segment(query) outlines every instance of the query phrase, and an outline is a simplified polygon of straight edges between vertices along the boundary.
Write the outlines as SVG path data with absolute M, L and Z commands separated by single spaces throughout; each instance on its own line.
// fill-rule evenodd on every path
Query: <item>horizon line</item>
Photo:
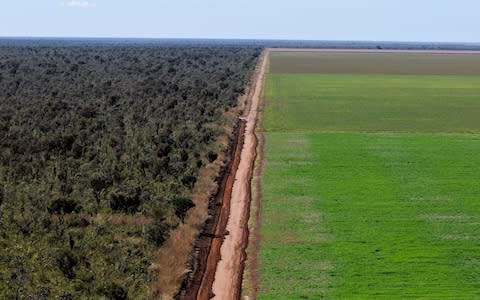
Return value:
M 346 42 L 369 43 L 398 43 L 417 44 L 421 43 L 442 44 L 457 44 L 480 45 L 480 42 L 452 41 L 443 41 L 421 40 L 368 40 L 356 39 L 352 40 L 342 39 L 335 40 L 325 39 L 299 39 L 277 38 L 231 38 L 209 37 L 119 37 L 107 36 L 103 37 L 87 36 L 15 36 L 8 36 L 0 35 L 0 39 L 72 39 L 76 40 L 84 39 L 99 40 L 103 39 L 118 40 L 217 40 L 215 41 L 227 40 L 236 41 L 234 40 L 249 41 L 287 41 L 310 42 L 323 42 L 342 43 Z

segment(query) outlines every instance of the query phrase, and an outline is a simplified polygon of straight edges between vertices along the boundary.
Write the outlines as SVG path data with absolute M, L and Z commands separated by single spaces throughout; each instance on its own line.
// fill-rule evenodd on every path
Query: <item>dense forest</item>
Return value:
M 253 47 L 218 46 L 100 45 L 48 46 L 49 45 L 0 46 L 0 299 L 146 299 L 153 297 L 148 287 L 156 275 L 149 269 L 155 251 L 168 237 L 169 231 L 182 222 L 188 210 L 194 205 L 189 196 L 196 181 L 199 168 L 217 159 L 217 154 L 209 147 L 222 132 L 221 126 L 207 126 L 213 123 L 223 125 L 222 113 L 235 106 L 249 79 L 261 50 Z

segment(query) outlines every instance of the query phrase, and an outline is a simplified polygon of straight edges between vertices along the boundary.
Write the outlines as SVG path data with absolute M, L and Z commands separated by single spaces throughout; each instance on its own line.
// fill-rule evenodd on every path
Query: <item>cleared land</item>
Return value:
M 382 66 L 385 76 L 375 75 L 367 68 L 362 75 L 347 71 L 319 74 L 268 74 L 266 86 L 265 129 L 266 133 L 264 183 L 262 209 L 263 215 L 259 299 L 402 299 L 411 298 L 434 299 L 472 299 L 480 297 L 480 154 L 480 118 L 476 118 L 480 108 L 479 94 L 480 77 L 471 76 L 454 69 L 440 76 L 436 73 L 457 58 L 461 61 L 468 58 L 455 54 L 435 63 L 420 76 L 414 64 L 401 77 L 396 70 L 407 65 L 412 54 L 388 53 L 391 61 Z M 272 71 L 286 61 L 279 58 L 285 53 L 272 53 L 270 67 Z M 333 53 L 315 53 L 316 71 L 323 68 L 321 61 L 327 60 Z M 361 53 L 341 54 L 347 58 L 362 60 Z M 308 53 L 292 53 L 302 62 L 302 55 L 315 55 Z M 293 73 L 298 64 L 288 58 Z
M 257 66 L 257 71 L 253 79 L 252 91 L 248 110 L 244 112 L 243 121 L 245 121 L 245 138 L 243 144 L 239 165 L 235 175 L 235 182 L 231 194 L 231 198 L 230 213 L 226 229 L 228 233 L 224 238 L 221 250 L 221 259 L 218 263 L 212 290 L 215 296 L 214 299 L 226 300 L 230 300 L 240 299 L 242 280 L 246 255 L 245 251 L 248 241 L 248 220 L 250 212 L 251 192 L 251 185 L 253 166 L 256 156 L 257 138 L 255 134 L 258 107 L 260 100 L 266 65 L 266 54 L 263 54 Z
M 299 130 L 312 131 L 391 131 L 414 132 L 476 132 L 480 125 L 480 82 L 479 77 L 473 76 L 377 75 L 325 74 L 268 74 L 266 96 L 268 103 L 265 123 L 267 131 Z
M 423 53 L 416 51 L 405 52 L 391 51 L 370 51 L 366 52 L 358 51 L 344 51 L 340 50 L 332 51 L 272 51 L 270 58 L 271 63 L 270 68 L 270 73 L 340 73 L 363 74 L 412 74 L 435 75 L 446 75 L 450 74 L 459 75 L 476 75 L 480 74 L 480 55 L 469 52 L 457 53 L 433 52 Z

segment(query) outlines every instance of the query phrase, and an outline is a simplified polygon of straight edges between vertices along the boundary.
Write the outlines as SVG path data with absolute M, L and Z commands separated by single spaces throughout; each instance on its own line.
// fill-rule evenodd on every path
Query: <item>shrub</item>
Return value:
M 64 275 L 66 277 L 70 279 L 76 278 L 75 277 L 75 273 L 74 269 L 76 265 L 77 267 L 78 262 L 77 258 L 74 256 L 72 252 L 67 250 L 63 250 L 58 253 L 56 257 L 56 262 L 58 267 Z
M 112 283 L 102 288 L 100 292 L 102 294 L 106 297 L 111 300 L 123 300 L 127 299 L 128 293 L 125 288 L 116 283 Z
M 175 214 L 183 223 L 185 217 L 188 210 L 194 207 L 195 207 L 195 205 L 191 199 L 182 197 L 176 197 L 178 198 L 174 198 L 173 202 L 175 209 Z
M 214 162 L 218 157 L 218 154 L 212 151 L 209 151 L 207 154 L 207 158 L 210 163 Z
M 90 184 L 94 191 L 96 192 L 100 192 L 105 189 L 111 186 L 112 185 L 112 181 L 106 176 L 104 174 L 96 173 L 96 175 L 95 173 L 90 181 Z
M 149 241 L 153 243 L 155 246 L 160 247 L 166 240 L 169 236 L 169 232 L 172 227 L 171 225 L 166 223 L 160 220 L 156 220 L 148 226 L 146 230 Z
M 136 212 L 141 203 L 140 198 L 141 190 L 138 188 L 124 187 L 113 191 L 110 195 L 110 206 L 113 211 L 121 211 L 127 213 L 132 213 Z

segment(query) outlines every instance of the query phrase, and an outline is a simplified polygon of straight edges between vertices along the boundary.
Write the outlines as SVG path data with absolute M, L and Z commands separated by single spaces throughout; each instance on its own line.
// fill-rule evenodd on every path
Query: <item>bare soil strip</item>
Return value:
M 231 158 L 223 175 L 216 195 L 209 205 L 209 218 L 206 222 L 204 228 L 200 234 L 195 246 L 195 260 L 190 278 L 187 282 L 183 292 L 179 298 L 187 300 L 200 299 L 211 299 L 211 291 L 215 275 L 216 266 L 220 258 L 220 249 L 224 236 L 230 210 L 230 204 L 236 171 L 240 162 L 241 149 L 243 144 L 246 122 L 241 120 L 236 128 L 232 145 L 231 154 Z
M 218 192 L 209 206 L 209 218 L 196 243 L 195 250 L 195 260 L 192 273 L 184 283 L 184 287 L 177 298 L 187 300 L 199 299 L 204 300 L 213 298 L 220 299 L 240 299 L 241 286 L 244 263 L 246 257 L 245 252 L 248 240 L 248 223 L 251 194 L 251 183 L 253 167 L 256 155 L 257 140 L 254 132 L 258 105 L 261 94 L 265 69 L 266 53 L 264 53 L 259 60 L 260 67 L 256 71 L 253 78 L 253 86 L 248 98 L 249 108 L 240 119 L 234 137 L 231 149 L 231 159 L 222 177 Z
M 259 63 L 260 67 L 255 76 L 254 83 L 254 92 L 250 102 L 250 108 L 248 112 L 242 119 L 246 121 L 245 137 L 239 166 L 236 174 L 232 192 L 230 207 L 230 214 L 226 228 L 228 233 L 221 247 L 221 259 L 218 263 L 216 270 L 212 291 L 215 299 L 227 300 L 230 299 L 239 299 L 241 295 L 241 287 L 243 276 L 244 264 L 246 257 L 245 251 L 248 241 L 248 221 L 250 212 L 251 190 L 251 183 L 253 172 L 253 168 L 256 156 L 257 138 L 255 134 L 258 107 L 260 100 L 266 66 L 266 51 L 261 57 Z

